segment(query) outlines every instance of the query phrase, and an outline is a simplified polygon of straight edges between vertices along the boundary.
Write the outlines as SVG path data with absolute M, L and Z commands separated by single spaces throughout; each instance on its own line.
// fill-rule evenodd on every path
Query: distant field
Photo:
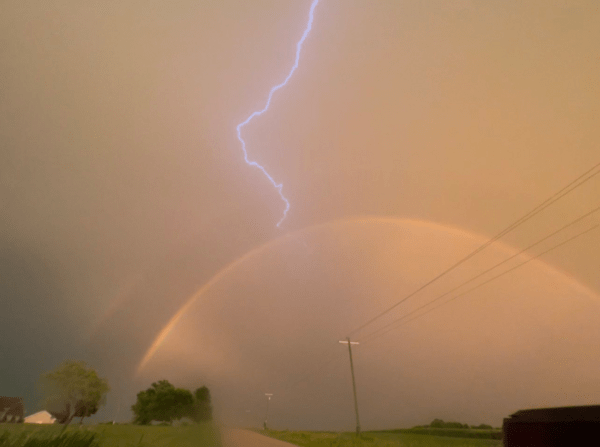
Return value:
M 468 429 L 460 428 L 462 429 L 444 428 L 413 428 L 411 429 L 402 429 L 385 431 L 385 432 L 398 433 L 408 433 L 426 435 L 468 438 L 491 439 L 501 439 L 502 431 L 497 429 Z
M 144 426 L 115 424 L 111 425 L 69 426 L 65 432 L 93 432 L 98 434 L 96 446 L 101 447 L 184 447 L 191 446 L 206 447 L 222 447 L 220 435 L 216 427 L 212 424 L 203 424 L 196 426 L 179 427 L 163 426 Z M 57 436 L 60 432 L 63 426 L 51 425 L 17 424 L 0 424 L 0 436 L 6 432 L 10 433 L 10 439 L 15 440 L 21 433 L 26 433 L 33 437 L 44 437 Z
M 392 431 L 380 432 L 364 432 L 358 440 L 353 433 L 314 432 L 294 431 L 255 430 L 259 433 L 303 447 L 443 447 L 447 446 L 456 447 L 502 447 L 502 440 L 467 438 L 450 437 Z

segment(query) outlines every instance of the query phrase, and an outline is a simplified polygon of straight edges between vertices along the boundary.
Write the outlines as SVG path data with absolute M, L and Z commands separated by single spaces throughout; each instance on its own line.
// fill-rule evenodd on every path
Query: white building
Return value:
M 49 413 L 45 410 L 33 414 L 24 418 L 24 423 L 50 424 L 54 423 L 56 419 Z

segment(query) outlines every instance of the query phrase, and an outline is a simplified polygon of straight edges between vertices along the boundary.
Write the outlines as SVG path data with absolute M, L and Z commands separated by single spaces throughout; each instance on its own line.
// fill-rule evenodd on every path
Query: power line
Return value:
M 507 258 L 484 271 L 471 278 L 448 291 L 438 296 L 431 301 L 405 315 L 368 334 L 360 340 L 366 341 L 397 322 L 406 318 L 407 317 L 428 306 L 442 298 L 457 290 L 503 264 L 524 253 L 539 244 L 549 239 L 569 227 L 588 217 L 594 213 L 600 210 L 600 206 L 570 222 L 562 227 L 539 240 L 513 255 Z
M 588 176 L 591 172 L 600 167 L 600 162 L 575 179 L 516 221 L 468 255 L 463 258 L 446 270 L 386 310 L 362 325 L 353 330 L 348 334 L 352 334 L 367 326 L 434 282 L 502 237 L 591 179 L 600 173 L 600 170 Z M 392 324 L 400 323 L 406 318 L 422 308 L 427 306 L 495 268 L 549 238 L 568 227 L 598 211 L 600 207 L 598 207 L 541 239 L 515 255 L 499 263 L 482 273 L 438 297 L 434 300 L 410 313 L 391 323 Z M 440 305 L 404 322 L 407 323 L 423 316 L 433 310 L 437 309 L 459 297 L 464 295 L 517 268 L 551 251 L 600 226 L 596 225 L 586 230 L 510 269 L 456 296 Z M 328 361 L 282 390 L 282 394 L 288 391 L 318 373 L 322 371 L 337 359 L 331 355 Z M 391 326 L 389 324 L 368 335 L 363 341 L 374 338 L 381 330 Z M 395 326 L 379 335 L 382 336 L 399 326 Z
M 600 173 L 600 170 L 590 175 L 586 178 L 583 178 L 600 166 L 600 163 L 598 163 L 565 186 L 550 197 L 513 223 L 475 250 L 411 293 L 395 304 L 369 320 L 365 323 L 349 332 L 350 335 L 354 334 L 375 321 L 401 304 L 466 261 L 514 229 L 533 217 L 552 204 Z
M 412 321 L 419 318 L 429 312 L 436 309 L 441 307 L 459 297 L 469 293 L 474 290 L 490 282 L 495 279 L 516 269 L 532 261 L 553 250 L 562 246 L 587 233 L 599 227 L 600 227 L 600 223 L 593 226 L 550 248 L 529 259 L 518 265 L 513 267 L 478 285 L 470 289 L 455 296 L 449 300 L 434 308 L 430 310 L 407 321 L 407 322 Z
M 454 297 L 438 306 L 434 307 L 419 315 L 411 319 L 404 322 L 404 324 L 415 320 L 434 310 L 438 309 L 459 297 L 463 296 L 484 285 L 526 264 L 555 249 L 560 247 L 585 234 L 599 227 L 600 224 L 596 224 L 590 228 L 550 248 L 527 260 L 489 279 L 466 291 L 454 296 Z M 373 337 L 370 339 L 381 337 L 401 325 L 402 324 L 397 324 L 381 334 L 377 337 Z M 395 321 L 394 323 L 401 323 L 404 319 L 415 312 L 416 310 Z
M 527 248 L 497 264 L 489 269 L 430 302 L 393 322 L 395 326 L 391 327 L 385 332 L 378 334 L 380 330 L 370 334 L 365 338 L 361 342 L 381 337 L 399 326 L 406 318 L 444 296 L 459 288 L 513 258 L 523 253 L 527 250 L 562 231 L 566 228 L 578 222 L 596 212 L 600 210 L 600 206 L 587 213 L 534 243 Z M 404 324 L 415 320 L 434 310 L 438 309 L 456 299 L 467 294 L 488 283 L 550 252 L 599 227 L 600 224 L 597 224 L 583 231 L 515 266 L 481 283 L 476 286 L 453 297 L 449 300 L 411 319 L 404 322 Z M 338 358 L 330 356 L 329 360 L 316 369 L 301 378 L 282 390 L 281 394 L 283 394 L 314 375 L 322 371 Z M 357 414 L 357 431 L 360 431 Z M 386 325 L 383 329 L 391 325 Z M 356 395 L 355 397 L 355 407 L 356 405 Z

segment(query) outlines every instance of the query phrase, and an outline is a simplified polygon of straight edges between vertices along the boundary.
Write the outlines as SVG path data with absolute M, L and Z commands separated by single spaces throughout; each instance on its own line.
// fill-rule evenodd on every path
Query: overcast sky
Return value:
M 219 417 L 234 424 L 263 425 L 267 391 L 274 393 L 268 416 L 273 428 L 354 430 L 354 419 L 348 353 L 337 341 L 424 284 L 599 162 L 600 9 L 595 1 L 446 1 L 320 0 L 296 70 L 288 85 L 274 94 L 270 110 L 242 129 L 250 158 L 263 164 L 290 202 L 289 214 L 278 229 L 285 205 L 264 174 L 245 164 L 235 126 L 265 105 L 270 88 L 284 80 L 294 63 L 296 44 L 306 27 L 311 1 L 230 1 L 29 2 L 4 0 L 0 22 L 0 395 L 25 397 L 28 414 L 40 409 L 35 385 L 39 375 L 66 359 L 87 360 L 114 389 L 94 420 L 129 420 L 136 393 L 161 378 L 190 389 L 206 384 L 211 389 Z M 508 414 L 526 407 L 591 404 L 600 402 L 597 347 L 600 342 L 600 230 L 594 230 L 406 325 L 354 348 L 361 423 L 364 429 L 405 427 L 430 422 L 433 418 L 499 426 Z M 596 176 L 454 271 L 353 336 L 359 340 L 599 206 L 600 176 Z M 597 212 L 528 251 L 531 257 L 600 222 Z M 531 258 L 523 254 L 501 266 L 505 270 Z M 154 343 L 170 320 L 172 329 Z M 460 291 L 492 277 L 493 271 Z

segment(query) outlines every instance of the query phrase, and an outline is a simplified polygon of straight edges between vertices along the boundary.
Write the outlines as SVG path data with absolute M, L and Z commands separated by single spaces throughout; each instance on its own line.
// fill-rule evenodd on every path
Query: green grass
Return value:
M 502 447 L 502 441 L 498 440 L 448 437 L 409 433 L 402 433 L 390 431 L 384 432 L 364 432 L 359 439 L 352 433 L 343 433 L 323 432 L 255 430 L 259 433 L 293 444 L 303 447 L 443 447 L 447 446 L 456 447 Z
M 17 434 L 6 431 L 0 435 L 0 446 L 5 447 L 98 447 L 97 435 L 93 433 L 81 430 L 83 431 L 72 431 L 68 433 L 63 433 L 58 435 L 51 433 L 38 433 L 34 435 L 26 431 L 22 431 Z
M 474 429 L 456 428 L 458 429 L 450 428 L 414 428 L 410 429 L 406 429 L 390 430 L 385 432 L 402 433 L 408 433 L 424 435 L 444 436 L 449 437 L 469 438 L 490 439 L 496 439 L 498 440 L 502 439 L 502 431 L 497 429 Z
M 69 426 L 66 431 L 67 435 L 79 432 L 96 434 L 96 442 L 88 445 L 100 447 L 200 447 L 222 447 L 220 434 L 214 424 L 207 423 L 198 425 L 177 427 L 161 426 L 140 426 L 124 424 L 109 425 Z M 22 445 L 22 441 L 17 441 L 19 437 L 29 435 L 29 438 L 56 438 L 60 433 L 63 426 L 53 425 L 15 424 L 0 424 L 0 447 Z M 2 444 L 1 437 L 8 432 L 8 442 Z

